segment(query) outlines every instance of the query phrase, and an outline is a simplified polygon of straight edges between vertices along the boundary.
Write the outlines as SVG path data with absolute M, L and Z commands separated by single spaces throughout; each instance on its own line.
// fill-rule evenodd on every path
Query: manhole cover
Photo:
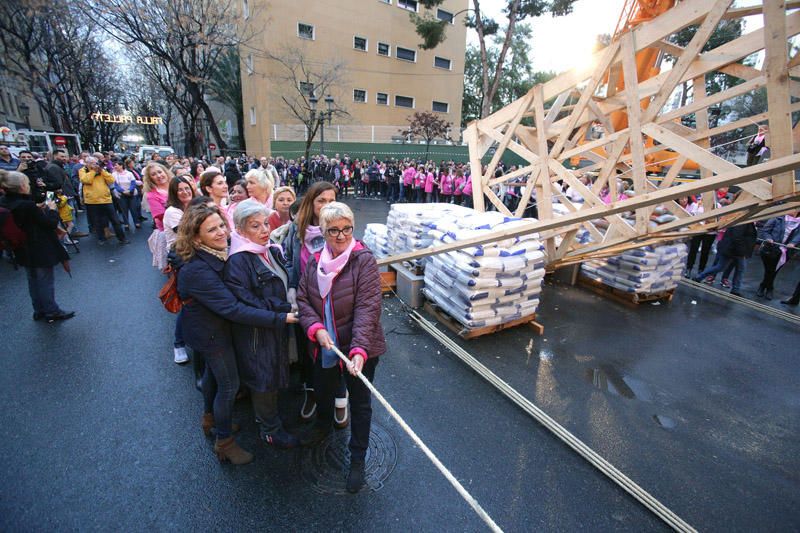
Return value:
M 349 429 L 334 431 L 319 445 L 309 449 L 302 450 L 298 457 L 298 469 L 302 477 L 317 491 L 324 494 L 346 494 L 346 477 L 349 464 L 349 452 L 348 445 L 350 434 Z M 365 465 L 366 483 L 367 490 L 376 491 L 382 488 L 384 482 L 394 469 L 397 459 L 397 451 L 395 442 L 386 430 L 373 421 L 370 436 Z

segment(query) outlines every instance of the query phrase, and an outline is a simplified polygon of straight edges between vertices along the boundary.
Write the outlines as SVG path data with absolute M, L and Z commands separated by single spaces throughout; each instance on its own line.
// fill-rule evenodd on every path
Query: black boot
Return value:
M 768 300 L 772 300 L 773 296 L 773 290 L 771 289 L 767 289 L 764 294 L 764 297 Z
M 757 291 L 756 295 L 759 297 L 764 297 L 765 293 L 765 289 L 763 285 L 760 285 Z
M 313 426 L 300 437 L 300 446 L 313 446 L 322 442 L 330 433 L 333 425 L 329 422 L 326 424 L 317 422 Z
M 346 487 L 347 491 L 351 493 L 358 493 L 364 485 L 365 479 L 365 464 L 363 460 L 362 461 L 352 460 L 347 478 Z
M 795 300 L 797 299 L 789 298 L 791 299 L 781 301 L 782 304 L 792 306 L 796 306 L 800 304 L 800 300 Z

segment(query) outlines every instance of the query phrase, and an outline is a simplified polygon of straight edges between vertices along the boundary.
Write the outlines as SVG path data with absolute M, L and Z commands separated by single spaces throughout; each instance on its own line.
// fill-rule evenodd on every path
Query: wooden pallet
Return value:
M 468 329 L 462 324 L 453 318 L 443 309 L 432 302 L 426 300 L 423 309 L 437 318 L 443 325 L 463 339 L 467 340 L 476 338 L 522 325 L 528 324 L 535 330 L 537 335 L 544 335 L 544 326 L 535 321 L 536 315 L 532 315 L 508 322 L 508 323 L 472 329 Z
M 631 307 L 635 307 L 641 304 L 657 302 L 668 302 L 673 299 L 674 289 L 647 294 L 628 292 L 606 285 L 594 279 L 581 275 L 578 278 L 578 284 L 597 294 Z

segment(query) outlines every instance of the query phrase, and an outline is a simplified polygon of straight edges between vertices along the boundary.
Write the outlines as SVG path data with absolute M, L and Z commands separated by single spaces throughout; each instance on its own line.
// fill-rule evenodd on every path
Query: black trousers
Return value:
M 350 418 L 350 429 L 351 433 L 349 445 L 352 461 L 364 461 L 368 447 L 372 413 L 371 400 L 371 392 L 357 377 L 350 375 L 346 369 L 341 369 L 339 365 L 329 369 L 322 368 L 322 357 L 318 356 L 315 365 L 315 392 L 317 403 L 317 423 L 328 426 L 333 423 L 334 413 L 334 401 L 343 373 L 349 394 Z M 374 382 L 374 374 L 380 358 L 369 358 L 365 363 L 362 373 L 370 382 Z
M 698 249 L 700 249 L 700 259 L 698 272 L 704 271 L 706 266 L 713 243 L 716 237 L 715 234 L 705 234 L 692 237 L 690 241 L 686 267 L 688 270 L 692 270 L 697 256 Z
M 121 224 L 117 218 L 115 210 L 112 203 L 106 204 L 86 204 L 87 211 L 93 228 L 99 241 L 105 241 L 105 237 L 104 230 L 110 223 L 114 230 L 116 236 L 119 241 L 125 241 L 125 236 Z
M 774 283 L 777 273 L 777 266 L 781 256 L 770 256 L 760 255 L 764 266 L 764 275 L 762 280 L 760 286 L 766 290 L 774 290 Z

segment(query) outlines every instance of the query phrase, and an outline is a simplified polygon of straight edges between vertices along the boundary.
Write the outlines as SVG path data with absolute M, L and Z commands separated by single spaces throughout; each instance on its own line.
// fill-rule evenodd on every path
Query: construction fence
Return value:
M 381 143 L 404 144 L 425 144 L 419 138 L 413 139 L 406 137 L 401 133 L 408 125 L 337 125 L 324 126 L 324 140 L 334 142 Z M 302 124 L 272 124 L 270 134 L 270 141 L 305 141 L 309 136 L 308 128 Z M 435 139 L 431 144 L 452 146 L 460 144 L 461 130 L 450 132 L 450 137 L 457 140 L 451 142 L 444 139 Z M 316 138 L 320 138 L 322 132 L 318 131 Z

